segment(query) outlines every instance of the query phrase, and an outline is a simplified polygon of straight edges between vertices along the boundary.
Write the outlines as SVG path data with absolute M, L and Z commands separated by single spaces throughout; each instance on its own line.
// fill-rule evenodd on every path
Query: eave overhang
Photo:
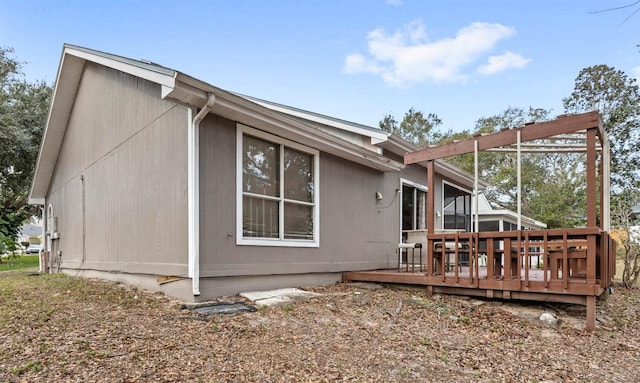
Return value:
M 175 71 L 155 65 L 125 58 L 76 46 L 65 44 L 62 53 L 50 104 L 49 110 L 30 191 L 29 196 L 29 204 L 44 204 L 45 199 L 52 176 L 74 102 L 79 83 L 87 60 L 135 75 L 148 80 L 170 87 L 174 82 Z
M 510 210 L 505 209 L 501 209 L 495 210 L 479 210 L 478 214 L 481 218 L 484 217 L 497 217 L 493 219 L 502 218 L 509 218 L 515 221 L 517 221 L 518 216 L 517 213 Z M 542 222 L 526 216 L 521 216 L 522 223 L 536 229 L 541 229 L 548 228 L 546 224 Z
M 46 124 L 29 195 L 29 204 L 44 204 L 57 159 L 86 62 L 91 61 L 150 81 L 161 85 L 161 98 L 196 109 L 206 104 L 210 94 L 214 94 L 217 102 L 211 112 L 230 119 L 250 126 L 267 128 L 274 133 L 339 157 L 385 172 L 389 171 L 396 172 L 402 170 L 406 165 L 387 158 L 377 152 L 375 148 L 369 148 L 341 139 L 322 130 L 320 124 L 330 124 L 339 129 L 346 129 L 357 134 L 366 134 L 374 144 L 386 140 L 386 134 L 360 128 L 357 124 L 340 123 L 337 119 L 321 118 L 312 113 L 289 113 L 283 108 L 270 107 L 216 87 L 187 75 L 153 63 L 131 59 L 72 45 L 65 44 L 62 53 Z
M 268 107 L 264 102 L 259 103 L 250 98 L 218 88 L 189 76 L 178 72 L 174 88 L 163 87 L 162 96 L 166 99 L 178 103 L 196 107 L 204 104 L 209 94 L 214 94 L 217 101 L 210 112 L 246 125 L 269 130 L 269 132 L 333 155 L 385 172 L 396 172 L 404 169 L 405 165 L 385 157 L 374 150 L 339 138 L 327 132 L 323 127 L 333 123 L 330 119 L 314 118 L 313 114 L 297 113 L 289 113 L 287 108 Z M 367 137 L 375 136 L 376 141 L 387 137 L 386 133 L 381 134 L 368 132 Z M 347 129 L 341 123 L 330 126 L 340 129 Z M 349 131 L 353 131 L 353 127 L 349 127 Z

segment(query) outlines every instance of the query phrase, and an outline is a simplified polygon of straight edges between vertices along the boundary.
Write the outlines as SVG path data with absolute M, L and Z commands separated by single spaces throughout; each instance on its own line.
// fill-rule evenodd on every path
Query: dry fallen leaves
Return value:
M 387 288 L 370 291 L 343 284 L 310 289 L 323 295 L 305 302 L 274 308 L 261 308 L 258 312 L 206 317 L 180 308 L 179 303 L 157 293 L 147 292 L 110 282 L 80 279 L 62 275 L 29 276 L 25 273 L 0 273 L 0 382 L 317 382 L 510 381 L 585 382 L 636 382 L 640 366 L 640 291 L 619 289 L 598 305 L 598 317 L 608 319 L 592 334 L 571 324 L 584 322 L 584 307 L 491 302 L 450 296 L 429 296 L 424 290 Z M 555 310 L 566 318 L 558 327 L 549 327 L 513 312 L 514 307 L 542 310 Z M 241 298 L 227 297 L 227 301 Z

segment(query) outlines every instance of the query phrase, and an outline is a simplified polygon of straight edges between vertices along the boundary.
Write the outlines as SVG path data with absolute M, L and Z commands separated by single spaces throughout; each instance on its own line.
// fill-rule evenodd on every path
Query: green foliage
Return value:
M 15 241 L 21 224 L 38 211 L 36 207 L 27 204 L 28 193 L 35 167 L 40 141 L 45 123 L 52 90 L 45 82 L 30 83 L 24 80 L 21 70 L 21 63 L 12 57 L 13 49 L 0 47 L 0 141 L 3 145 L 0 151 L 0 252 L 15 250 Z
M 585 182 L 583 170 L 584 156 L 580 154 L 526 153 L 522 155 L 522 188 L 521 205 L 523 214 L 546 223 L 550 228 L 563 227 L 574 227 L 584 224 L 586 206 L 585 197 Z M 503 113 L 493 116 L 480 118 L 476 123 L 474 131 L 449 132 L 441 133 L 433 129 L 442 123 L 435 114 L 429 114 L 426 119 L 423 114 L 412 109 L 406 113 L 402 122 L 398 123 L 393 116 L 388 115 L 380 123 L 381 129 L 397 134 L 421 147 L 433 144 L 443 144 L 451 141 L 468 139 L 476 135 L 496 133 L 502 130 L 522 126 L 526 123 L 548 121 L 551 117 L 551 112 L 545 109 L 529 107 L 528 109 L 509 107 Z M 500 208 L 516 211 L 518 203 L 517 186 L 517 159 L 515 153 L 495 152 L 480 152 L 478 158 L 479 177 L 491 186 L 485 193 L 488 198 Z M 474 174 L 474 154 L 470 153 L 445 159 L 470 174 Z
M 584 180 L 583 172 L 575 171 L 581 166 L 582 156 L 573 154 L 533 153 L 523 153 L 521 160 L 522 189 L 521 204 L 523 214 L 546 223 L 550 228 L 563 227 L 572 227 L 583 224 L 585 207 Z M 478 157 L 479 177 L 490 184 L 490 188 L 485 192 L 489 200 L 503 208 L 517 211 L 517 159 L 515 153 L 495 152 L 480 152 Z M 531 107 L 527 109 L 510 107 L 500 114 L 479 119 L 473 132 L 463 132 L 443 138 L 443 142 L 469 138 L 475 135 L 496 133 L 502 130 L 521 126 L 530 122 L 542 122 L 550 119 L 551 112 L 544 109 Z M 445 159 L 469 173 L 474 173 L 474 155 L 471 153 Z
M 411 142 L 420 147 L 426 147 L 438 141 L 441 135 L 433 129 L 442 124 L 441 119 L 435 114 L 431 113 L 426 116 L 421 112 L 411 108 L 405 114 L 403 119 L 399 124 L 392 115 L 387 115 L 379 124 L 381 129 L 399 136 L 406 140 Z
M 618 253 L 622 256 L 624 263 L 622 278 L 623 285 L 628 288 L 635 287 L 640 279 L 640 231 L 638 231 L 639 217 L 635 210 L 640 200 L 640 190 L 636 189 L 630 189 L 612 196 L 611 203 L 612 218 L 620 229 L 620 241 L 622 246 L 618 249 Z
M 640 130 L 640 91 L 635 79 L 627 76 L 624 72 L 605 65 L 596 65 L 582 69 L 575 81 L 575 86 L 571 96 L 563 99 L 566 112 L 582 112 L 596 110 L 600 113 L 604 129 L 610 142 L 611 152 L 611 210 L 612 226 L 621 228 L 627 234 L 631 229 L 633 216 L 632 211 L 633 207 L 640 199 L 638 191 L 640 187 Z M 622 240 L 623 244 L 625 264 L 623 272 L 623 284 L 628 287 L 634 286 L 640 276 L 640 248 L 637 237 L 628 236 Z
M 571 96 L 563 99 L 565 111 L 573 113 L 586 112 L 596 110 L 601 114 L 602 122 L 611 145 L 611 174 L 612 192 L 619 193 L 625 189 L 638 189 L 640 185 L 640 126 L 640 92 L 635 79 L 627 76 L 624 72 L 605 65 L 596 65 L 581 70 L 575 82 L 575 86 Z

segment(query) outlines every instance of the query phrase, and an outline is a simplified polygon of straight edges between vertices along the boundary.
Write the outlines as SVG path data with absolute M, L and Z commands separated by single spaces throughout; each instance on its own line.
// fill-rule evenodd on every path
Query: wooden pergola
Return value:
M 551 301 L 584 304 L 587 308 L 587 329 L 594 330 L 596 299 L 611 285 L 615 270 L 615 244 L 609 235 L 609 148 L 606 135 L 597 112 L 562 116 L 553 121 L 529 124 L 487 135 L 479 135 L 466 140 L 452 142 L 406 154 L 404 158 L 405 164 L 420 164 L 427 169 L 429 190 L 435 190 L 434 177 L 434 160 L 475 152 L 475 173 L 476 183 L 474 195 L 478 195 L 478 151 L 512 151 L 518 155 L 518 190 L 521 184 L 520 161 L 522 152 L 586 152 L 586 226 L 579 228 L 493 232 L 478 232 L 477 213 L 473 232 L 453 232 L 435 229 L 435 193 L 428 193 L 426 264 L 420 265 L 418 273 L 401 272 L 401 270 L 381 270 L 345 273 L 344 279 L 427 285 L 429 291 L 491 298 Z M 519 191 L 518 217 L 521 212 Z
M 603 229 L 609 230 L 609 166 L 609 156 L 608 141 L 600 119 L 599 113 L 594 111 L 582 114 L 562 116 L 553 121 L 528 124 L 522 127 L 504 130 L 496 133 L 477 136 L 470 139 L 448 143 L 440 146 L 426 148 L 416 152 L 408 153 L 404 156 L 405 164 L 419 163 L 427 168 L 428 175 L 433 174 L 433 165 L 435 160 L 468 153 L 476 153 L 476 166 L 475 177 L 477 182 L 477 155 L 479 151 L 486 151 L 494 149 L 517 146 L 515 150 L 519 157 L 521 152 L 542 151 L 553 152 L 586 151 L 587 193 L 587 227 L 594 227 L 599 226 Z M 536 145 L 534 141 L 545 139 L 557 139 L 566 140 L 568 135 L 579 133 L 586 135 L 586 145 L 556 147 L 546 145 Z M 597 154 L 600 150 L 602 158 L 599 164 L 603 182 L 602 188 L 598 189 L 597 180 L 598 165 Z M 596 200 L 599 195 L 600 201 L 602 224 L 597 225 L 596 206 Z M 434 215 L 430 214 L 428 218 L 428 228 L 433 234 L 434 224 Z M 434 212 L 434 198 L 433 193 L 429 193 L 429 211 Z M 428 177 L 429 183 L 429 190 L 433 190 L 434 177 Z M 527 142 L 534 142 L 533 146 L 529 146 L 523 150 L 521 146 Z M 518 158 L 518 179 L 521 179 L 520 166 L 520 158 Z M 473 193 L 477 194 L 477 186 Z M 518 199 L 520 203 L 521 198 L 519 193 Z M 518 215 L 522 214 L 519 208 Z

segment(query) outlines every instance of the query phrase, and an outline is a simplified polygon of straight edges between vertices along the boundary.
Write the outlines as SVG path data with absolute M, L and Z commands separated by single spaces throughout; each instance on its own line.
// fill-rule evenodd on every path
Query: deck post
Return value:
M 587 130 L 587 157 L 586 161 L 587 189 L 587 227 L 597 227 L 596 223 L 597 219 L 596 215 L 597 197 L 597 186 L 596 163 L 596 128 L 592 128 Z
M 434 192 L 435 188 L 434 171 L 434 159 L 427 162 L 427 191 L 428 189 L 427 198 L 427 250 L 426 248 L 427 256 L 427 274 L 430 278 L 434 273 L 434 258 L 435 254 L 433 236 L 435 232 L 435 197 Z
M 586 297 L 586 329 L 589 331 L 595 331 L 596 313 L 596 296 L 592 295 Z
M 427 186 L 428 190 L 427 199 L 427 235 L 434 234 L 435 232 L 435 191 L 434 168 L 434 161 L 430 160 L 427 164 Z

